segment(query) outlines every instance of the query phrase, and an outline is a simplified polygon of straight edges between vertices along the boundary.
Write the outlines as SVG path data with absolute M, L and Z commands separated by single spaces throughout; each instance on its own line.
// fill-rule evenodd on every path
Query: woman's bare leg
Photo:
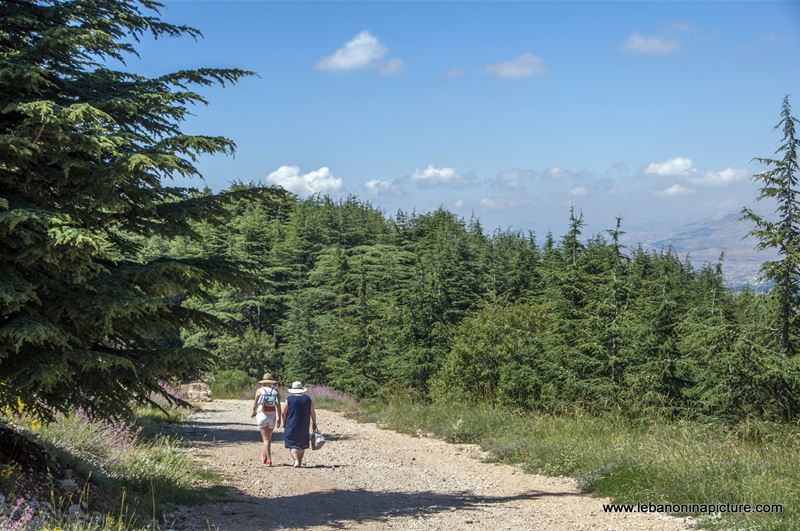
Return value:
M 272 461 L 271 452 L 271 442 L 273 430 L 271 429 L 270 428 L 267 432 L 266 445 L 266 450 L 267 458 L 270 462 Z
M 291 453 L 294 459 L 294 463 L 293 465 L 294 467 L 298 467 L 302 466 L 302 461 L 304 453 L 304 450 L 300 449 L 293 449 L 295 448 L 291 449 Z
M 269 428 L 262 428 L 260 431 L 262 436 L 262 440 L 264 445 L 264 451 L 266 455 L 267 460 L 271 462 L 271 442 L 272 434 L 273 430 Z

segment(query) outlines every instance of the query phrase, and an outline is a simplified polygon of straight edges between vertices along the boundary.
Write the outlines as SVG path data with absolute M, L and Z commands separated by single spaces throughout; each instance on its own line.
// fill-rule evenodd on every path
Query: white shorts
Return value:
M 277 411 L 270 411 L 266 413 L 262 411 L 258 411 L 256 418 L 256 423 L 260 430 L 261 429 L 266 428 L 270 429 L 274 429 L 276 425 L 277 415 Z

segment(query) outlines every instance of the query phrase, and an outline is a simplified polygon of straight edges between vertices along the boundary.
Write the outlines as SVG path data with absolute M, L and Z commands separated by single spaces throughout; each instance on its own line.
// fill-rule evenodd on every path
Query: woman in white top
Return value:
M 272 377 L 271 373 L 265 373 L 259 383 L 262 385 L 256 391 L 252 414 L 251 417 L 256 417 L 256 422 L 261 434 L 264 446 L 262 453 L 262 462 L 268 466 L 272 466 L 271 453 L 271 441 L 273 429 L 281 427 L 281 418 L 279 414 L 281 406 L 279 394 L 277 390 L 274 386 L 277 382 Z

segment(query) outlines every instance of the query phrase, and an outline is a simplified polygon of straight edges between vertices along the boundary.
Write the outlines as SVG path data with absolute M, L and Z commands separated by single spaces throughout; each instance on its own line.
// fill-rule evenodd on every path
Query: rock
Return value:
M 203 382 L 197 381 L 179 385 L 179 394 L 187 399 L 191 401 L 212 401 L 212 394 L 208 385 Z
M 77 482 L 73 479 L 71 479 L 67 478 L 69 479 L 64 479 L 59 481 L 58 483 L 59 487 L 65 490 L 70 490 L 77 489 L 78 487 Z

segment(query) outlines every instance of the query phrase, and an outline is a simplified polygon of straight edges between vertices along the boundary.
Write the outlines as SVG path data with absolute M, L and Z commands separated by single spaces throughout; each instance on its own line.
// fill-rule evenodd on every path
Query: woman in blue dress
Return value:
M 312 399 L 306 394 L 306 390 L 301 382 L 295 381 L 288 391 L 288 396 L 283 406 L 282 415 L 284 423 L 284 437 L 285 447 L 289 449 L 294 459 L 293 467 L 301 467 L 305 450 L 309 447 L 309 423 L 316 432 L 316 415 Z

